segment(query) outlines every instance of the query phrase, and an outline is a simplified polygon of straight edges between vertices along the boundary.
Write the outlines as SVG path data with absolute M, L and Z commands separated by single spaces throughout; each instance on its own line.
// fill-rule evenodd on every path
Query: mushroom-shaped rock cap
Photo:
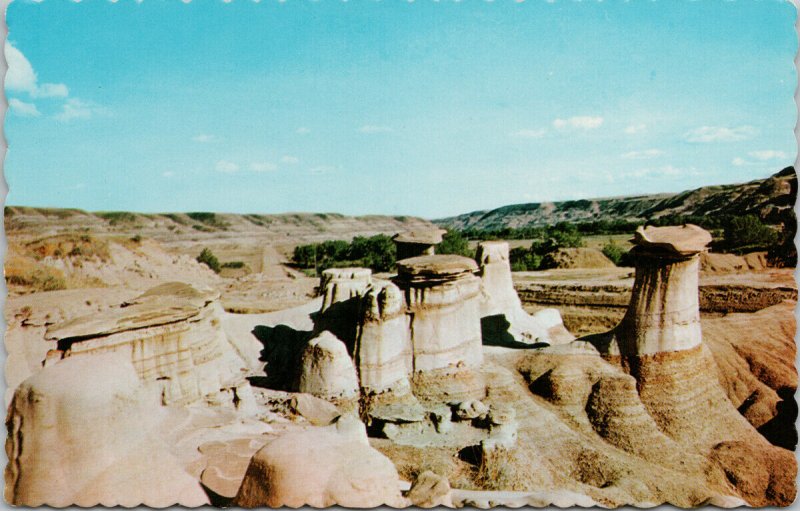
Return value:
M 435 245 L 442 242 L 443 236 L 447 231 L 440 229 L 430 229 L 426 230 L 408 231 L 397 234 L 392 238 L 395 242 L 402 243 L 422 244 L 429 245 Z
M 411 281 L 429 281 L 434 282 L 439 281 L 456 280 L 464 276 L 474 274 L 479 268 L 473 259 L 456 255 L 427 255 L 404 259 L 397 262 L 398 277 L 402 280 Z
M 662 252 L 682 256 L 689 256 L 704 251 L 712 239 L 710 233 L 698 226 L 691 224 L 684 224 L 683 226 L 649 227 L 639 227 L 636 231 L 632 242 L 638 246 L 653 252 Z

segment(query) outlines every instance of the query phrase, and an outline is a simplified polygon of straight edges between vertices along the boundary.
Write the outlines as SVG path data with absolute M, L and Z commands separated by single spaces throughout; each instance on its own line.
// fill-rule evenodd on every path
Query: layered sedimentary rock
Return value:
M 509 259 L 509 247 L 507 242 L 491 241 L 479 243 L 476 257 L 480 265 L 480 276 L 483 287 L 483 294 L 480 311 L 484 340 L 494 344 L 501 344 L 509 342 L 522 342 L 531 343 L 540 342 L 555 344 L 571 341 L 575 338 L 565 329 L 559 313 L 556 309 L 544 309 L 531 316 L 524 311 L 519 297 L 514 289 Z
M 224 388 L 235 394 L 238 388 L 247 385 L 242 378 L 247 365 L 232 344 L 226 338 L 220 324 L 222 311 L 218 303 L 219 294 L 209 289 L 202 289 L 181 283 L 168 283 L 156 287 L 130 301 L 103 312 L 77 318 L 49 328 L 46 334 L 48 340 L 57 341 L 57 348 L 48 355 L 47 364 L 65 357 L 84 357 L 110 352 L 122 353 L 129 358 L 141 380 L 160 387 L 164 404 L 188 404 L 219 393 Z
M 397 257 L 398 260 L 425 255 L 434 255 L 436 245 L 442 242 L 443 236 L 446 232 L 444 229 L 431 229 L 427 230 L 408 231 L 397 234 L 391 239 L 396 243 Z
M 89 357 L 72 357 L 59 361 L 26 380 L 17 389 L 8 412 L 6 449 L 9 459 L 5 474 L 5 499 L 13 505 L 36 506 L 45 504 L 58 507 L 76 504 L 80 506 L 133 506 L 142 504 L 154 507 L 173 505 L 198 506 L 208 502 L 198 482 L 186 473 L 169 451 L 163 436 L 163 411 L 153 390 L 142 386 L 128 356 L 118 353 L 105 353 Z
M 362 312 L 355 358 L 362 389 L 369 393 L 379 393 L 391 390 L 399 390 L 408 388 L 408 377 L 412 370 L 412 352 L 410 330 L 410 319 L 407 314 L 403 294 L 397 286 L 389 282 L 383 282 L 370 288 L 365 295 L 361 305 Z
M 307 343 L 301 358 L 301 369 L 298 386 L 298 391 L 326 399 L 351 398 L 358 396 L 359 388 L 356 372 L 352 361 L 343 342 L 327 331 L 323 331 Z
M 406 503 L 400 494 L 400 481 L 396 470 L 391 461 L 370 446 L 364 425 L 355 418 L 342 417 L 332 426 L 312 428 L 304 431 L 287 433 L 268 444 L 253 456 L 233 505 L 249 508 L 262 506 L 275 507 L 298 507 L 302 506 L 327 507 L 336 505 L 352 508 L 370 508 L 385 505 L 400 507 Z
M 360 300 L 372 283 L 372 274 L 370 269 L 364 268 L 332 268 L 323 271 L 320 283 L 320 293 L 323 299 L 320 309 L 314 321 L 314 334 L 318 333 L 324 330 L 330 331 L 346 344 L 348 351 L 352 353 L 357 333 L 357 327 L 359 320 Z
M 595 430 L 610 442 L 625 450 L 646 458 L 667 458 L 660 454 L 680 450 L 679 462 L 687 467 L 698 454 L 706 456 L 750 505 L 761 506 L 769 504 L 788 505 L 795 497 L 794 479 L 798 466 L 791 452 L 769 444 L 735 408 L 721 387 L 715 362 L 708 349 L 703 343 L 699 319 L 698 286 L 699 255 L 711 239 L 707 232 L 696 226 L 686 225 L 682 227 L 640 228 L 635 237 L 636 276 L 630 305 L 621 323 L 609 333 L 584 338 L 610 361 L 634 378 L 606 377 L 593 384 L 584 408 Z M 645 430 L 654 439 L 662 434 L 667 437 L 650 444 L 663 446 L 654 453 L 636 446 Z M 540 378 L 552 381 L 555 369 Z M 573 344 L 579 351 L 582 341 Z
M 600 346 L 603 351 L 611 354 L 627 356 L 649 355 L 690 349 L 699 346 L 702 340 L 699 313 L 698 286 L 699 257 L 711 240 L 711 234 L 699 227 L 689 224 L 682 226 L 637 228 L 634 240 L 635 246 L 633 250 L 636 268 L 635 280 L 630 303 L 624 318 L 614 330 L 607 344 Z
M 403 290 L 411 320 L 411 343 L 413 347 L 413 372 L 422 372 L 453 367 L 467 367 L 478 368 L 482 361 L 482 346 L 480 320 L 480 279 L 474 275 L 478 268 L 473 260 L 454 255 L 416 257 L 399 261 L 397 265 L 398 273 L 395 283 Z
M 320 311 L 322 314 L 337 303 L 344 302 L 364 294 L 371 283 L 371 270 L 366 268 L 332 268 L 323 271 L 320 284 L 320 290 L 323 297 L 323 302 Z

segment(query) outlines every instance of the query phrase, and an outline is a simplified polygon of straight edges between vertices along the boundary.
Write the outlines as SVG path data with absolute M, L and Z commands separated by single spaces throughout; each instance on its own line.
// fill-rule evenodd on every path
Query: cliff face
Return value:
M 769 223 L 781 223 L 784 216 L 791 213 L 797 194 L 797 177 L 793 167 L 789 167 L 770 177 L 746 183 L 704 187 L 675 194 L 659 194 L 638 196 L 567 201 L 550 203 L 534 203 L 510 205 L 491 210 L 476 211 L 433 221 L 439 226 L 461 229 L 495 229 L 550 225 L 563 221 L 576 223 L 606 220 L 646 221 L 666 216 L 733 215 L 755 214 Z

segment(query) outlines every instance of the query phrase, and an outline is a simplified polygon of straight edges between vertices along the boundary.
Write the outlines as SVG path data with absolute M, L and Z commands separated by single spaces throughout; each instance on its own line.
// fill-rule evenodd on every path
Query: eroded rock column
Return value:
M 372 283 L 371 270 L 367 268 L 332 268 L 323 271 L 320 283 L 320 290 L 323 300 L 320 310 L 316 317 L 314 331 L 315 335 L 327 329 L 346 344 L 349 353 L 353 354 L 359 320 L 360 300 Z
M 422 372 L 452 367 L 479 367 L 482 362 L 482 348 L 480 319 L 480 279 L 474 275 L 478 268 L 474 260 L 454 255 L 416 257 L 399 261 L 397 265 L 398 271 L 397 284 L 404 291 L 411 319 L 411 341 L 413 352 L 413 371 Z
M 407 315 L 402 291 L 394 284 L 386 282 L 374 286 L 367 292 L 362 301 L 361 322 L 355 357 L 359 375 L 361 388 L 367 392 L 379 393 L 387 391 L 408 388 L 408 377 L 412 368 L 412 353 L 409 326 L 409 316 Z
M 639 228 L 636 232 L 634 252 L 636 263 L 635 281 L 631 301 L 625 316 L 614 332 L 620 354 L 626 356 L 646 355 L 691 349 L 701 344 L 702 338 L 699 314 L 698 285 L 699 255 L 711 240 L 710 234 L 701 228 L 693 225 Z

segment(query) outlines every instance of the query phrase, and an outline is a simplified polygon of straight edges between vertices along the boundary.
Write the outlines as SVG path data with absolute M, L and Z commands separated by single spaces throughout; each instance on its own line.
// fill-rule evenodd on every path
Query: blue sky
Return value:
M 683 190 L 703 185 L 745 181 L 772 174 L 795 160 L 795 7 L 775 0 L 701 1 L 447 0 L 289 0 L 177 1 L 16 1 L 8 8 L 9 42 L 5 50 L 10 69 L 5 88 L 11 111 L 6 116 L 8 204 L 80 208 L 90 210 L 263 212 L 301 211 L 419 215 L 432 218 L 508 204 Z

